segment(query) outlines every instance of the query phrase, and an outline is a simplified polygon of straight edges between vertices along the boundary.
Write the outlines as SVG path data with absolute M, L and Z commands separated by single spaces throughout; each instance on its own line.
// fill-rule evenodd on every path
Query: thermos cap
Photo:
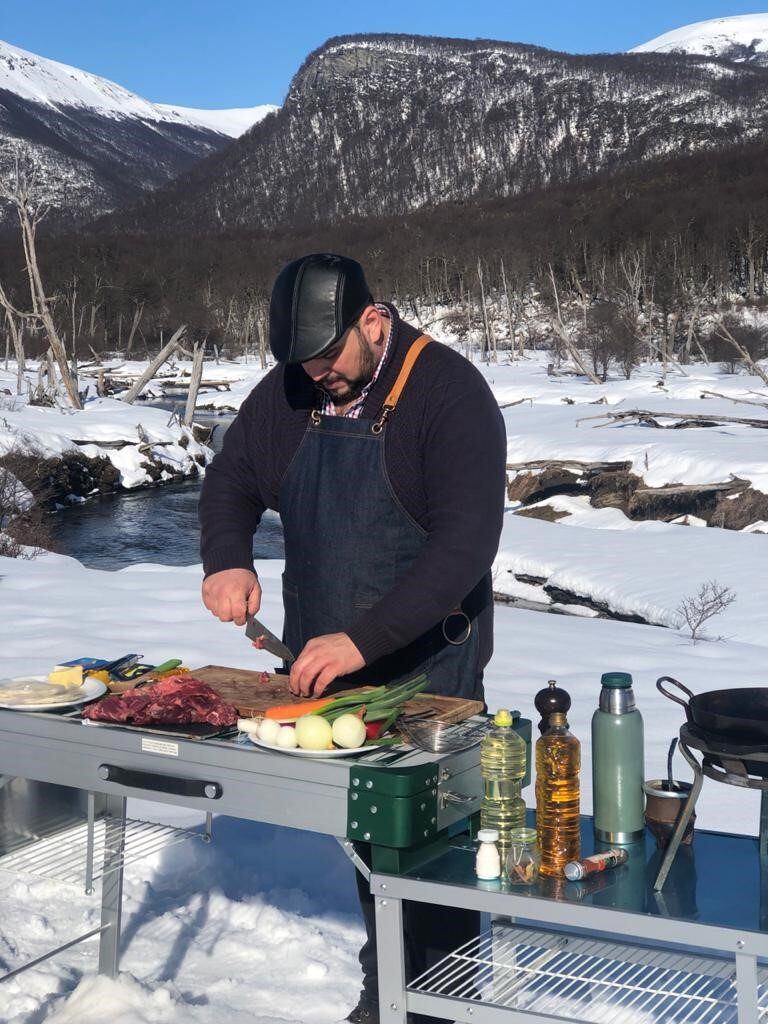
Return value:
M 630 688 L 634 685 L 631 674 L 623 672 L 609 672 L 603 674 L 601 678 L 601 686 L 614 689 Z

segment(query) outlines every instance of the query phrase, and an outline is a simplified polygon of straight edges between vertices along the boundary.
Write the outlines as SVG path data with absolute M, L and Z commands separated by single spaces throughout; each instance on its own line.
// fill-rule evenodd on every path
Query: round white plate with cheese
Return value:
M 105 683 L 99 680 L 86 677 L 82 685 L 51 683 L 46 676 L 27 676 L 0 680 L 0 708 L 4 709 L 30 711 L 45 711 L 70 708 L 93 701 L 104 694 L 108 689 Z

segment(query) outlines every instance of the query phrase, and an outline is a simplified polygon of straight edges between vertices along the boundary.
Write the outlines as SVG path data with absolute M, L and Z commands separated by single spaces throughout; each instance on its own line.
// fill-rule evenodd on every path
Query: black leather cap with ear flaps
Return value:
M 273 288 L 270 306 L 270 346 L 275 359 L 285 363 L 301 363 L 316 357 L 333 344 L 352 325 L 372 299 L 362 268 L 354 259 L 329 253 L 318 253 L 305 256 L 290 263 L 280 272 Z

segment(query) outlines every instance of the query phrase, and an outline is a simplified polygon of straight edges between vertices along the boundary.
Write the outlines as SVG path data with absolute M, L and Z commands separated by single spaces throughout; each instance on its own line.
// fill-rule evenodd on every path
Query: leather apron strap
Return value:
M 432 339 L 427 335 L 421 335 L 410 346 L 398 376 L 391 390 L 384 401 L 380 414 L 371 429 L 374 434 L 380 434 L 384 428 L 387 418 L 396 406 L 416 361 L 426 346 Z

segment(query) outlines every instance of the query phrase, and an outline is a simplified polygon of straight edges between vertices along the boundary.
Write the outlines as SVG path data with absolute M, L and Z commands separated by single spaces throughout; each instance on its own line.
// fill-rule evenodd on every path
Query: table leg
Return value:
M 102 906 L 101 921 L 102 929 L 99 950 L 99 973 L 115 979 L 119 969 L 119 955 L 125 826 L 126 798 L 109 793 L 106 798 L 105 815 L 106 832 L 102 882 Z
M 405 991 L 405 954 L 402 900 L 376 894 L 375 900 L 380 1018 L 381 1024 L 406 1024 Z
M 759 1020 L 758 1001 L 758 982 L 756 957 L 750 954 L 736 953 L 736 959 L 737 1019 L 739 1024 L 754 1024 Z
M 667 847 L 653 887 L 654 891 L 658 892 L 663 888 L 682 839 L 695 807 L 703 782 L 703 774 L 701 766 L 697 763 L 684 744 L 680 741 L 679 748 L 694 772 L 694 777 L 690 792 Z

